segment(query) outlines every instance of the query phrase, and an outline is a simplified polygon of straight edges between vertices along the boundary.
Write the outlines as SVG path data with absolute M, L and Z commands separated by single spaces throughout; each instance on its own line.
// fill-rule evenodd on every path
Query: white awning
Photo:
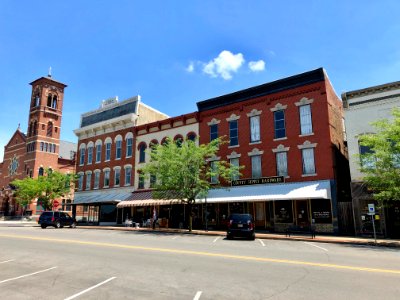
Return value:
M 247 202 L 283 200 L 319 199 L 331 199 L 331 195 L 330 180 L 323 180 L 319 181 L 312 181 L 277 184 L 265 184 L 222 188 L 209 190 L 207 197 L 207 203 Z M 196 203 L 205 203 L 205 198 L 196 199 Z

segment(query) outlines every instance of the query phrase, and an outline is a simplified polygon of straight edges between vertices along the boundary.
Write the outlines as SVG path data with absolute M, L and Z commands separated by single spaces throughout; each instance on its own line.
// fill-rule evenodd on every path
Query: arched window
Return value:
M 126 157 L 132 157 L 133 153 L 133 136 L 132 132 L 128 132 L 125 137 L 126 143 Z
M 149 143 L 149 146 L 152 152 L 155 151 L 156 148 L 158 144 L 158 141 L 154 139 Z
M 35 97 L 35 106 L 38 107 L 40 106 L 40 96 L 38 93 Z
M 52 94 L 49 94 L 47 100 L 47 106 L 50 107 L 51 107 L 52 101 Z
M 57 107 L 57 95 L 54 95 L 52 101 L 52 106 L 50 106 L 54 109 L 58 108 Z
M 177 135 L 174 137 L 174 141 L 178 147 L 181 147 L 182 145 L 183 139 L 182 135 Z
M 31 122 L 28 127 L 28 137 L 30 137 L 32 135 L 33 123 L 34 122 Z
M 33 124 L 33 135 L 37 135 L 38 131 L 38 125 L 36 119 Z
M 123 136 L 120 135 L 116 136 L 116 137 L 114 141 L 115 141 L 115 159 L 121 159 L 122 155 L 122 137 Z
M 197 137 L 196 133 L 192 132 L 191 132 L 187 134 L 187 140 L 193 141 L 193 142 L 195 141 Z
M 47 136 L 50 137 L 52 136 L 53 132 L 53 123 L 49 121 L 47 127 Z
M 164 137 L 161 142 L 161 145 L 166 145 L 168 142 L 168 138 L 166 137 Z
M 147 147 L 145 143 L 140 143 L 138 147 L 139 153 L 139 163 L 144 163 L 145 161 L 145 151 Z
M 38 176 L 43 176 L 44 175 L 44 171 L 43 167 L 40 167 L 39 170 Z

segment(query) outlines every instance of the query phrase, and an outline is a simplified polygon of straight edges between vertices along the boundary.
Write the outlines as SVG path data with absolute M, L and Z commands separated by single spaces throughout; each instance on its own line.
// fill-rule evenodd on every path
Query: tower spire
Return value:
M 50 65 L 48 73 L 48 77 L 52 77 L 51 73 L 52 69 Z

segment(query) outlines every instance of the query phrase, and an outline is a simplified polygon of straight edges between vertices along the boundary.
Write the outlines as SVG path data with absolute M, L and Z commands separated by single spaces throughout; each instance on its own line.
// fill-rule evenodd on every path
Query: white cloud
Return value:
M 256 61 L 250 61 L 248 64 L 249 69 L 254 72 L 259 72 L 264 70 L 265 68 L 265 62 L 263 60 L 260 60 Z
M 192 62 L 191 61 L 186 69 L 187 72 L 192 73 L 194 70 L 194 63 Z
M 226 80 L 232 79 L 232 73 L 236 73 L 241 66 L 242 66 L 245 61 L 242 53 L 233 54 L 231 51 L 224 50 L 215 58 L 207 63 L 203 67 L 203 72 L 213 77 L 217 77 L 219 76 Z

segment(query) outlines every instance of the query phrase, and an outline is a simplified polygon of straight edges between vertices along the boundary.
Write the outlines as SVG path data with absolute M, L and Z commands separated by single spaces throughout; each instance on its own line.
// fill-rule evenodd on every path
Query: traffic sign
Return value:
M 56 200 L 54 200 L 53 203 L 53 207 L 55 208 L 59 206 L 59 202 Z
M 374 204 L 368 204 L 368 214 L 371 215 L 375 215 L 375 208 Z

